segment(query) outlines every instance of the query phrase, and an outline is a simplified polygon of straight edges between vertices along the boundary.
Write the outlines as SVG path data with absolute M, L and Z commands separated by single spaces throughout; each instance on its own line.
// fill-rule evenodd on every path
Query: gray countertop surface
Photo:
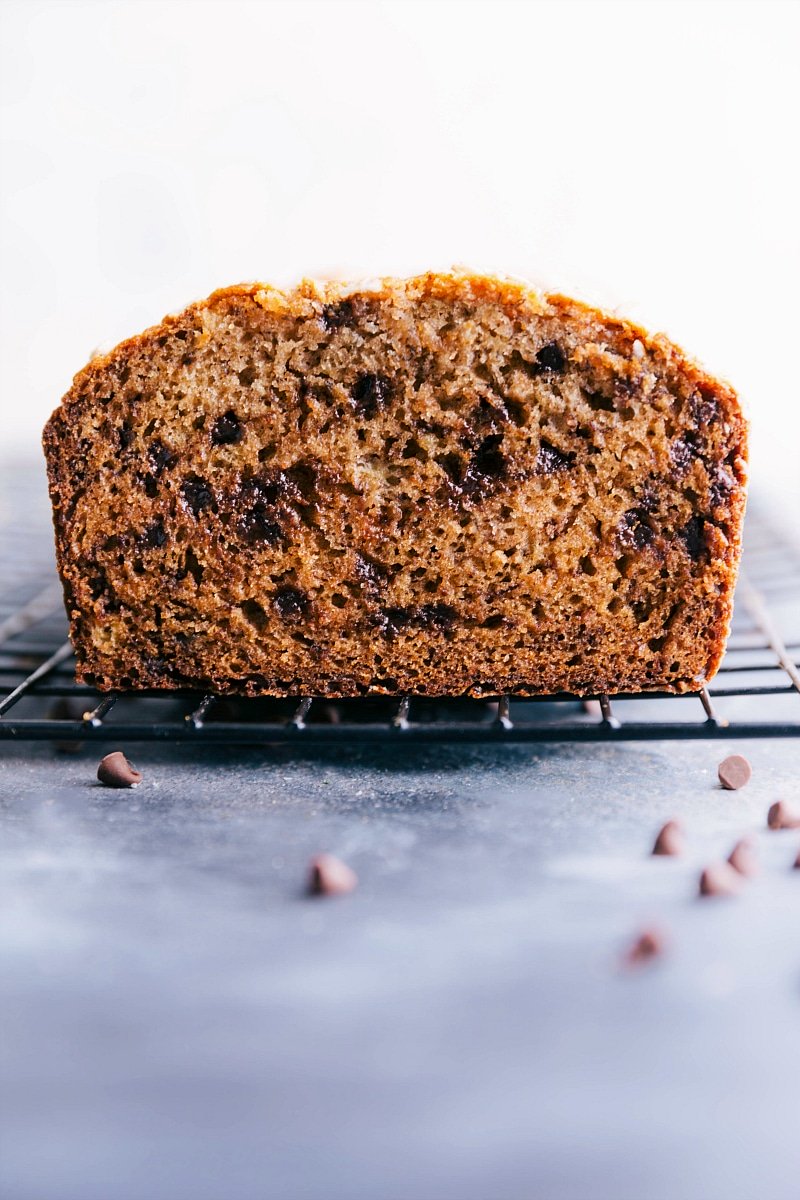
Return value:
M 328 1197 L 695 1199 L 796 1196 L 800 1151 L 800 872 L 790 870 L 800 833 L 765 831 L 765 810 L 778 793 L 796 792 L 796 758 L 786 745 L 743 744 L 754 766 L 754 780 L 739 794 L 720 791 L 714 774 L 721 747 L 703 744 L 416 750 L 412 752 L 174 752 L 142 746 L 135 757 L 145 781 L 133 792 L 109 792 L 93 782 L 97 751 L 55 759 L 49 749 L 4 750 L 0 762 L 0 955 L 2 962 L 2 1195 L 17 1200 L 195 1200 Z M 764 870 L 736 900 L 696 899 L 697 875 L 703 863 L 725 856 L 744 831 L 758 834 Z M 358 870 L 361 886 L 348 898 L 315 900 L 301 894 L 309 858 L 321 849 L 338 853 Z M 637 930 L 656 923 L 670 944 L 663 961 L 635 972 L 620 969 L 620 954 Z M 654 859 L 647 852 L 662 819 L 683 816 L 690 845 L 683 859 Z
M 749 1200 L 794 1200 L 800 1176 L 800 871 L 792 871 L 800 831 L 767 832 L 766 809 L 778 797 L 800 801 L 797 741 L 588 745 L 238 750 L 145 745 L 126 748 L 145 776 L 140 788 L 119 793 L 96 785 L 97 745 L 69 755 L 42 745 L 0 744 L 0 1191 L 5 1200 Z M 698 872 L 747 832 L 758 838 L 763 870 L 734 900 L 697 898 Z M 331 850 L 357 869 L 361 885 L 349 897 L 316 900 L 302 894 L 310 857 Z M 668 952 L 651 966 L 626 971 L 620 957 L 639 929 L 662 928 Z M 753 781 L 739 793 L 721 791 L 715 775 L 720 757 L 739 750 L 753 762 Z M 648 853 L 661 822 L 681 816 L 689 843 L 683 858 L 653 858 Z

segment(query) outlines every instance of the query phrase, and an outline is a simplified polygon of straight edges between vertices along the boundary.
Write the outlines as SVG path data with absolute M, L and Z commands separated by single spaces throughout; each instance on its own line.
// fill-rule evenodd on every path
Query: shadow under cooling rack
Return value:
M 144 692 L 102 695 L 76 682 L 59 588 L 49 557 L 49 538 L 40 531 L 42 554 L 32 556 L 30 536 L 24 528 L 0 530 L 0 577 L 4 581 L 0 604 L 0 739 L 49 741 L 66 747 L 79 742 L 171 742 L 252 745 L 287 743 L 327 745 L 436 743 L 636 741 L 800 736 L 800 562 L 796 551 L 779 537 L 760 513 L 749 513 L 747 521 L 743 575 L 738 586 L 732 630 L 723 664 L 713 683 L 695 696 L 675 696 L 662 694 L 603 696 L 588 701 L 565 695 L 526 699 L 503 696 L 494 701 L 415 698 L 330 701 L 305 697 L 287 700 L 225 698 L 187 692 Z

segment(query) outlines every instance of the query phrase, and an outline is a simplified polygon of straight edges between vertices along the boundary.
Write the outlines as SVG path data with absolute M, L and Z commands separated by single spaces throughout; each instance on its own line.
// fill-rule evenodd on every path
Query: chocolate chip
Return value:
M 693 432 L 687 432 L 681 437 L 675 440 L 670 447 L 670 458 L 677 472 L 681 475 L 685 474 L 699 455 L 696 436 Z
M 284 532 L 279 524 L 268 519 L 264 513 L 256 511 L 243 516 L 239 524 L 239 530 L 244 540 L 251 545 L 259 543 L 269 546 L 273 546 L 286 541 Z
M 273 600 L 273 604 L 281 617 L 286 620 L 296 620 L 301 618 L 309 608 L 310 600 L 306 593 L 301 589 L 291 586 L 284 586 L 277 591 Z
M 88 585 L 91 599 L 95 601 L 110 591 L 110 584 L 106 575 L 102 568 L 96 566 L 96 574 L 92 574 L 88 580 Z
M 800 828 L 800 812 L 784 800 L 772 804 L 768 812 L 767 823 L 769 828 L 773 830 Z
M 251 386 L 257 377 L 257 371 L 255 367 L 251 365 L 238 372 L 238 380 L 241 385 L 247 387 Z
M 143 662 L 145 672 L 152 682 L 152 686 L 159 687 L 168 682 L 179 682 L 183 679 L 180 672 L 164 655 L 144 655 Z
M 565 355 L 559 345 L 553 341 L 542 346 L 536 355 L 536 362 L 540 371 L 546 373 L 563 373 L 566 363 Z
M 752 770 L 748 761 L 743 755 L 732 755 L 725 758 L 718 766 L 718 777 L 723 790 L 737 790 L 745 786 L 751 778 Z
M 262 544 L 268 546 L 277 545 L 286 541 L 285 534 L 280 524 L 273 520 L 263 507 L 255 506 L 251 509 L 246 510 L 240 518 L 238 524 L 238 531 L 244 542 L 250 545 Z
M 309 462 L 298 461 L 286 470 L 283 474 L 287 489 L 287 498 L 297 506 L 303 501 L 312 501 L 316 496 L 319 477 L 319 469 Z
M 105 756 L 100 762 L 97 772 L 97 778 L 103 785 L 114 788 L 127 788 L 136 786 L 142 781 L 142 775 L 129 761 L 121 751 L 115 751 Z
M 134 432 L 126 420 L 123 422 L 118 431 L 119 444 L 121 450 L 127 449 L 132 443 L 135 436 Z
M 742 878 L 736 870 L 727 862 L 719 862 L 711 865 L 704 869 L 701 875 L 699 885 L 699 895 L 704 896 L 733 896 L 738 894 L 742 887 Z
M 799 850 L 793 865 L 794 869 L 800 870 L 800 852 Z
M 487 437 L 481 442 L 474 454 L 468 471 L 487 478 L 497 479 L 503 476 L 506 466 L 505 457 L 499 448 L 503 440 L 503 434 L 495 434 Z
M 689 410 L 696 424 L 702 427 L 706 427 L 719 419 L 720 413 L 718 401 L 711 390 L 701 387 L 689 400 Z
M 624 513 L 618 524 L 616 533 L 619 544 L 624 550 L 642 551 L 654 541 L 654 533 L 648 521 L 649 514 L 644 506 L 636 509 L 631 509 Z
M 457 617 L 456 609 L 448 604 L 437 603 L 419 606 L 416 616 L 417 622 L 424 628 L 434 628 L 444 631 L 449 630 L 455 624 Z
M 181 486 L 181 494 L 194 515 L 198 516 L 201 511 L 212 506 L 214 502 L 213 494 L 207 482 L 199 476 L 190 475 L 183 482 Z
M 237 444 L 242 440 L 243 434 L 242 428 L 238 418 L 233 410 L 229 410 L 224 414 L 217 418 L 212 428 L 211 435 L 212 443 L 216 445 L 228 445 Z
M 709 499 L 712 510 L 723 506 L 736 486 L 736 478 L 724 467 L 718 467 L 711 480 L 709 490 Z
M 374 417 L 378 411 L 386 406 L 391 396 L 391 382 L 385 375 L 365 374 L 358 378 L 351 391 L 351 398 L 355 409 L 358 415 L 368 418 Z
M 698 561 L 706 551 L 705 531 L 705 520 L 699 516 L 694 516 L 679 532 L 679 537 L 683 540 L 688 554 L 694 561 Z
M 281 471 L 275 471 L 260 478 L 248 480 L 243 492 L 255 507 L 273 507 L 288 499 L 288 483 L 285 473 Z
M 158 438 L 149 445 L 147 453 L 153 475 L 157 480 L 165 470 L 173 466 L 177 461 L 178 456 Z
M 570 469 L 576 456 L 574 452 L 565 452 L 558 449 L 545 440 L 541 440 L 534 467 L 535 474 L 544 475 L 549 475 L 562 471 Z
M 498 402 L 494 403 L 484 395 L 466 419 L 468 424 L 476 430 L 494 432 L 508 421 L 508 414 L 504 399 L 498 398 Z
M 330 854 L 322 854 L 317 856 L 312 860 L 309 871 L 308 890 L 309 894 L 317 896 L 326 895 L 342 895 L 350 893 L 356 888 L 358 881 L 356 874 L 350 867 L 338 858 Z
M 240 535 L 245 543 L 252 545 L 262 544 L 271 546 L 287 541 L 278 509 L 289 504 L 302 505 L 303 498 L 296 484 L 287 478 L 284 472 L 276 471 L 262 477 L 243 479 L 231 501 L 239 515 L 237 523 Z
M 662 956 L 666 949 L 666 939 L 661 930 L 654 928 L 648 928 L 639 933 L 623 955 L 623 965 L 630 967 L 636 967 L 644 965 Z
M 398 607 L 389 607 L 381 610 L 375 617 L 375 624 L 388 635 L 392 636 L 412 623 L 414 615 L 412 608 Z
M 246 619 L 261 633 L 268 626 L 268 616 L 261 604 L 253 599 L 249 599 L 242 602 L 239 606 Z
M 584 390 L 583 397 L 587 404 L 595 411 L 603 411 L 611 413 L 617 412 L 613 397 L 606 396 L 602 392 L 589 390 Z
M 677 820 L 668 820 L 658 833 L 653 847 L 652 854 L 658 856 L 677 856 L 683 854 L 685 847 L 684 831 L 682 826 Z
M 460 485 L 464 480 L 466 473 L 466 466 L 462 457 L 455 452 L 448 452 L 447 454 L 437 457 L 436 461 L 440 467 L 444 470 L 451 482 L 456 485 Z
M 365 554 L 356 553 L 354 557 L 357 577 L 371 588 L 378 588 L 384 585 L 389 573 L 389 568 L 383 563 Z
M 656 486 L 653 478 L 649 478 L 641 485 L 640 492 L 640 501 L 639 508 L 646 514 L 652 514 L 658 510 L 660 503 L 660 497 L 658 487 Z
M 160 517 L 148 527 L 141 536 L 141 541 L 144 546 L 148 548 L 159 548 L 166 544 L 168 537 L 162 520 Z
M 351 299 L 345 299 L 337 303 L 325 306 L 320 315 L 320 319 L 324 327 L 330 331 L 351 325 L 356 318 L 355 307 Z
M 741 876 L 752 877 L 758 874 L 759 867 L 756 844 L 753 838 L 748 837 L 738 840 L 732 850 L 727 861 Z

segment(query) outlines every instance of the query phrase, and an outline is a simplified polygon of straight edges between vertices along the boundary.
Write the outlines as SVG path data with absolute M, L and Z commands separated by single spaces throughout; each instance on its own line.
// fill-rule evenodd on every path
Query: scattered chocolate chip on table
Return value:
M 746 785 L 751 780 L 752 770 L 749 762 L 743 755 L 733 755 L 726 757 L 718 766 L 718 777 L 723 790 L 738 790 Z
M 130 762 L 121 751 L 114 751 L 104 757 L 98 766 L 97 777 L 101 784 L 108 787 L 119 788 L 128 788 L 138 786 L 142 780 L 142 774 Z
M 679 856 L 685 851 L 685 843 L 683 827 L 677 820 L 671 819 L 664 824 L 657 836 L 651 853 L 656 856 Z
M 699 894 L 704 897 L 719 896 L 733 896 L 738 894 L 742 887 L 742 876 L 727 862 L 713 863 L 704 869 L 701 875 L 699 885 Z
M 773 830 L 800 828 L 800 812 L 791 805 L 785 801 L 781 800 L 772 804 L 768 812 L 767 821 L 768 827 Z
M 759 865 L 756 844 L 753 838 L 746 837 L 737 841 L 726 861 L 741 875 L 747 877 L 753 877 L 759 873 Z
M 310 895 L 342 895 L 350 893 L 356 888 L 358 881 L 357 876 L 351 868 L 338 858 L 330 854 L 320 854 L 312 860 L 309 877 L 308 890 Z
M 666 938 L 662 931 L 656 928 L 649 928 L 640 932 L 625 952 L 623 956 L 623 965 L 636 968 L 664 955 L 667 945 Z

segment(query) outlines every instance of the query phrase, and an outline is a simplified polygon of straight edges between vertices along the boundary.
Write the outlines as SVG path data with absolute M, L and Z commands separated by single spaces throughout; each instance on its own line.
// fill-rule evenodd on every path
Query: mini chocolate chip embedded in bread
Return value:
M 61 573 L 80 678 L 101 688 L 188 687 L 243 694 L 346 696 L 381 694 L 475 695 L 696 690 L 718 667 L 729 623 L 745 501 L 746 427 L 736 396 L 664 338 L 562 296 L 539 296 L 520 283 L 482 277 L 434 274 L 359 288 L 307 282 L 288 294 L 257 284 L 221 290 L 84 367 L 44 433 Z

